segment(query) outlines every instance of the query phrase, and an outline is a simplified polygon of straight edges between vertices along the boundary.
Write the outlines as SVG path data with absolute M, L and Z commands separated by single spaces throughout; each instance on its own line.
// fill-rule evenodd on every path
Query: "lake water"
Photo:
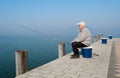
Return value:
M 58 41 L 56 41 L 52 39 L 46 38 L 48 37 L 36 36 L 0 36 L 0 78 L 14 78 L 16 74 L 15 73 L 15 51 L 18 50 L 28 50 L 28 62 L 29 66 L 28 64 L 29 70 L 30 70 L 36 67 L 40 66 L 53 60 L 58 58 Z M 72 51 L 71 49 L 71 45 L 70 44 L 66 44 L 66 52 L 68 53 Z M 69 42 L 70 42 L 70 38 L 63 37 L 62 40 Z
M 47 63 L 58 58 L 58 44 L 61 40 L 62 41 L 66 43 L 65 47 L 66 49 L 66 53 L 68 53 L 72 51 L 70 43 L 71 41 L 75 36 L 69 36 L 63 35 L 65 36 L 56 35 L 58 36 L 48 37 L 42 36 L 38 35 L 40 36 L 0 36 L 0 78 L 14 78 L 16 74 L 15 71 L 15 51 L 18 50 L 28 50 L 28 66 L 29 70 L 30 70 L 37 67 Z M 58 39 L 60 40 L 55 40 Z

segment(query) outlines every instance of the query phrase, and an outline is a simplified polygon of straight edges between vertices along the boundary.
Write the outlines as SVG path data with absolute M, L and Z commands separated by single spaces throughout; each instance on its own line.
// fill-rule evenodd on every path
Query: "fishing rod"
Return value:
M 49 39 L 54 40 L 58 42 L 63 42 L 67 44 L 72 44 L 70 42 L 66 42 L 54 37 L 52 37 L 49 35 L 45 33 L 38 31 L 34 29 L 20 24 L 15 24 L 18 26 L 30 31 L 43 35 L 43 36 L 48 38 Z M 74 28 L 73 30 L 75 30 Z

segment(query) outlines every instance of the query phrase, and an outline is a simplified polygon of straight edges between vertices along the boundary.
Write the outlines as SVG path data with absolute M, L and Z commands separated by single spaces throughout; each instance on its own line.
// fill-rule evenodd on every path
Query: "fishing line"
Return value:
M 44 36 L 48 38 L 49 39 L 54 40 L 58 42 L 64 42 L 59 39 L 54 37 L 52 37 L 49 35 L 45 33 L 41 32 L 29 27 L 23 26 L 25 25 L 15 24 L 18 26 L 28 30 L 39 34 Z M 68 44 L 68 43 L 67 42 L 67 44 Z

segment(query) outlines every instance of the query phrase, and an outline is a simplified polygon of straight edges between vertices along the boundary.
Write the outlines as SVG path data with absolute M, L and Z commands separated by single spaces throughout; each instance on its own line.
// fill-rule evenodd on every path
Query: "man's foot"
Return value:
M 71 56 L 71 59 L 78 58 L 80 57 L 77 55 L 73 55 L 75 56 Z
M 76 55 L 72 54 L 71 57 L 72 57 Z

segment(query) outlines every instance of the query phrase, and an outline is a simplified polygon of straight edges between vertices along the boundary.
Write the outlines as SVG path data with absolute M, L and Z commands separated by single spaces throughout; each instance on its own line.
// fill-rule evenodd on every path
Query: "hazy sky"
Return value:
M 116 36 L 120 36 L 119 32 L 120 30 L 120 0 L 0 0 L 0 35 L 29 35 L 38 34 L 36 33 L 23 28 L 22 26 L 28 27 L 40 32 L 48 34 L 55 34 L 65 35 L 77 34 L 75 33 L 80 31 L 79 30 L 76 24 L 77 23 L 81 21 L 85 21 L 87 25 L 87 26 L 91 31 L 94 34 L 111 34 Z

